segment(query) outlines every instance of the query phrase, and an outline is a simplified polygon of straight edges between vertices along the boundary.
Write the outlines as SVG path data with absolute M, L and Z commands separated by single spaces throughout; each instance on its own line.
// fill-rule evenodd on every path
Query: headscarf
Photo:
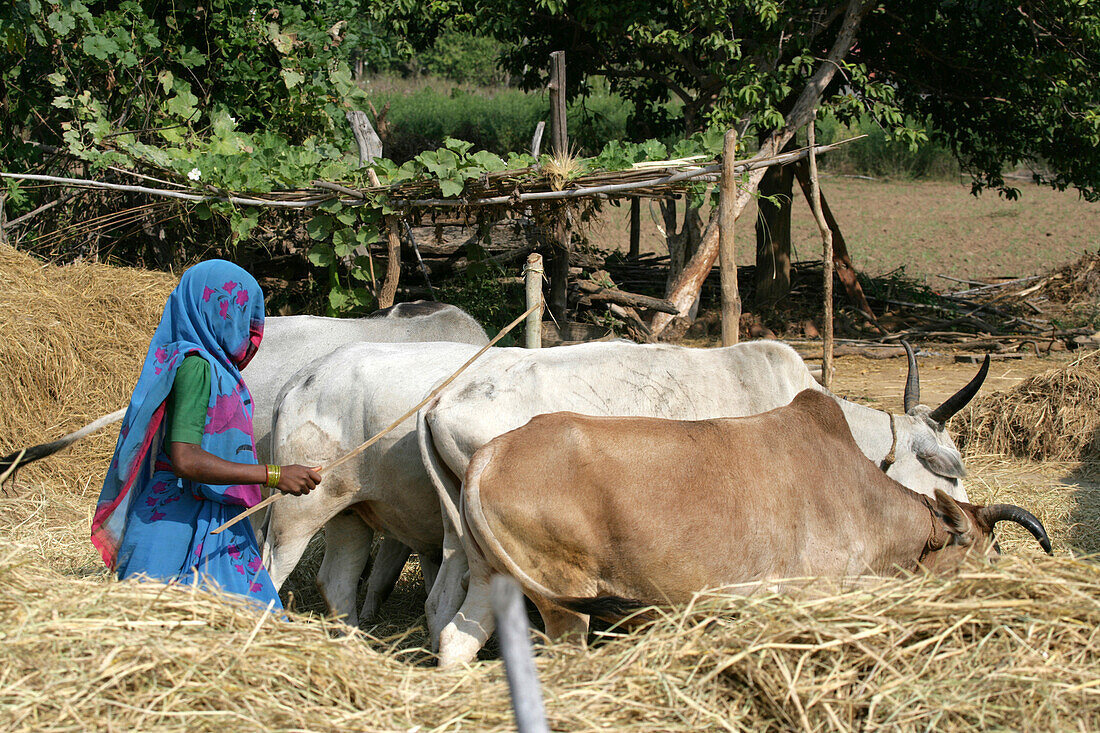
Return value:
M 257 349 L 262 338 L 264 318 L 263 294 L 256 280 L 241 268 L 224 260 L 210 260 L 189 268 L 169 297 L 159 325 L 153 337 L 123 422 L 92 522 L 92 543 L 99 549 L 107 566 L 117 567 L 119 547 L 132 514 L 131 509 L 136 497 L 148 495 L 155 472 L 172 468 L 163 462 L 165 400 L 173 386 L 176 372 L 185 357 L 196 353 L 210 363 L 211 391 L 201 448 L 227 461 L 256 464 L 252 431 L 252 399 L 240 373 Z M 219 486 L 188 482 L 195 499 L 249 507 L 261 500 L 260 486 Z M 149 519 L 157 520 L 156 508 Z

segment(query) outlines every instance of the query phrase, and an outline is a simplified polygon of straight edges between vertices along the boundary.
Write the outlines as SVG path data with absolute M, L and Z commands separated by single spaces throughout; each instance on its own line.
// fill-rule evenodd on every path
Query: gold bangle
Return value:
M 267 466 L 267 477 L 266 486 L 270 488 L 277 488 L 281 477 L 281 467 L 277 465 L 269 464 Z

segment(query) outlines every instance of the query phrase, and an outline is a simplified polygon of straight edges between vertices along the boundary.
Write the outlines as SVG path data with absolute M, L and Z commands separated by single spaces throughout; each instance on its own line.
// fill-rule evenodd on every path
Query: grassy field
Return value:
M 924 278 L 937 289 L 951 283 L 934 275 L 968 278 L 1032 275 L 1076 259 L 1083 251 L 1100 249 L 1100 204 L 1088 204 L 1072 192 L 1060 192 L 1021 183 L 1021 198 L 1010 202 L 989 191 L 975 198 L 966 183 L 915 181 L 871 181 L 847 177 L 824 177 L 821 188 L 839 222 L 856 268 L 875 276 L 904 266 L 907 275 Z M 807 204 L 797 190 L 792 219 L 794 260 L 820 257 L 820 239 Z M 589 237 L 596 246 L 626 248 L 629 240 L 629 208 L 607 206 L 598 223 L 592 227 Z M 738 219 L 738 262 L 753 262 L 755 247 L 755 205 Z M 642 250 L 666 253 L 663 236 L 659 228 L 660 214 L 654 203 L 651 214 L 643 204 Z

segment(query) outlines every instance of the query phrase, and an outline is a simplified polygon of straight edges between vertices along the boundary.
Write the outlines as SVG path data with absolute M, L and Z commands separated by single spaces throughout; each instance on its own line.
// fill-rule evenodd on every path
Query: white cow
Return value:
M 273 411 L 279 391 L 294 373 L 312 361 L 350 343 L 363 342 L 385 343 L 404 342 L 445 341 L 483 345 L 488 342 L 488 337 L 477 321 L 458 307 L 436 302 L 418 301 L 410 303 L 402 303 L 357 319 L 331 318 L 307 315 L 274 317 L 266 319 L 264 336 L 259 350 L 242 373 L 254 399 L 253 432 L 261 461 L 271 455 L 269 440 Z
M 617 342 L 588 344 L 544 350 L 492 349 L 418 414 L 417 439 L 423 465 L 408 465 L 412 425 L 407 421 L 358 458 L 332 474 L 306 497 L 283 497 L 272 514 L 265 549 L 268 568 L 277 585 L 290 573 L 312 535 L 327 522 L 339 521 L 339 512 L 365 501 L 367 520 L 389 534 L 408 537 L 427 549 L 441 548 L 448 573 L 432 586 L 428 609 L 434 639 L 461 601 L 461 577 L 466 568 L 460 540 L 448 522 L 440 523 L 436 497 L 453 511 L 460 476 L 474 451 L 493 437 L 521 425 L 536 414 L 567 409 L 585 414 L 654 416 L 692 419 L 753 414 L 787 404 L 802 388 L 819 388 L 796 351 L 776 342 L 753 342 L 729 348 L 704 350 Z M 276 454 L 280 462 L 321 463 L 351 449 L 424 398 L 439 381 L 457 369 L 474 350 L 447 344 L 414 344 L 389 347 L 363 344 L 344 348 L 299 374 L 281 398 L 276 428 Z M 881 464 L 897 435 L 890 475 L 926 495 L 940 487 L 963 500 L 961 457 L 942 427 L 930 424 L 928 408 L 916 404 L 914 362 L 907 392 L 907 415 L 895 416 L 838 399 L 864 453 Z M 318 581 L 332 610 L 355 624 L 354 590 L 366 552 L 360 542 L 338 536 L 330 523 L 325 558 Z M 370 616 L 377 607 L 377 598 L 369 592 L 361 617 Z M 425 575 L 435 574 L 429 562 Z
M 724 348 L 704 349 L 618 343 L 597 343 L 531 352 L 502 350 L 451 384 L 418 413 L 418 440 L 423 460 L 445 513 L 442 564 L 425 606 L 433 645 L 443 627 L 454 617 L 464 597 L 463 579 L 468 568 L 462 540 L 458 508 L 460 482 L 474 453 L 493 438 L 523 425 L 536 415 L 564 410 L 589 415 L 653 417 L 692 420 L 753 415 L 788 404 L 804 388 L 821 389 L 795 350 L 775 341 L 755 341 Z M 966 473 L 959 453 L 943 424 L 975 395 L 988 370 L 988 359 L 972 382 L 934 411 L 920 404 L 916 364 L 910 349 L 910 370 L 905 392 L 905 415 L 894 415 L 835 397 L 861 451 L 900 483 L 927 496 L 939 488 L 958 500 L 968 500 L 961 479 Z

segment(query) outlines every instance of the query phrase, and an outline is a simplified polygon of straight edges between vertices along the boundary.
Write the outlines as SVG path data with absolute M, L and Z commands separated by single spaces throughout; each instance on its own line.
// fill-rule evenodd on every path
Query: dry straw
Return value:
M 628 635 L 612 635 L 588 651 L 564 645 L 538 649 L 538 660 L 551 726 L 558 730 L 1022 730 L 1094 729 L 1100 724 L 1100 570 L 1093 564 L 1061 559 L 1007 560 L 995 568 L 976 565 L 951 581 L 916 575 L 843 592 L 825 587 L 803 597 L 766 595 L 746 599 L 704 598 L 688 609 Z M 513 724 L 500 662 L 488 661 L 454 672 L 440 672 L 360 635 L 336 636 L 330 623 L 293 617 L 288 622 L 212 594 L 137 582 L 107 583 L 67 578 L 13 553 L 0 562 L 0 719 L 8 730 L 328 730 L 510 730 Z
M 1000 538 L 1009 558 L 996 566 L 976 565 L 953 580 L 910 576 L 848 591 L 819 586 L 814 595 L 704 600 L 629 636 L 608 636 L 588 651 L 557 644 L 537 652 L 551 726 L 559 730 L 1086 730 L 1100 727 L 1100 570 L 1091 562 L 1042 557 L 1027 534 L 1005 526 Z M 115 436 L 106 430 L 98 439 L 20 471 L 16 495 L 0 498 L 0 730 L 53 731 L 114 730 L 510 730 L 513 722 L 500 662 L 489 660 L 455 672 L 437 672 L 423 649 L 423 592 L 407 578 L 395 593 L 404 606 L 388 605 L 377 637 L 338 635 L 332 622 L 293 613 L 284 620 L 212 594 L 158 584 L 110 581 L 88 541 L 88 522 Z M 0 452 L 56 436 L 125 403 L 166 296 L 176 281 L 169 276 L 84 264 L 55 269 L 0 247 Z M 1061 553 L 1070 545 L 1096 552 L 1100 478 L 1093 463 L 1076 467 L 987 458 L 972 461 L 968 489 L 977 502 L 1008 501 L 1026 506 L 1044 521 Z M 313 579 L 302 576 L 290 588 L 302 599 Z
M 170 275 L 93 263 L 80 263 L 64 267 L 48 266 L 8 246 L 0 247 L 0 454 L 28 445 L 56 438 L 126 404 L 168 295 L 179 280 Z M 45 477 L 79 479 L 99 469 L 95 464 L 112 452 L 117 431 L 105 430 L 72 449 L 72 455 L 82 459 L 82 463 L 48 461 L 23 469 L 19 474 L 29 481 Z
M 1100 460 L 1100 352 L 1092 352 L 1067 365 L 1032 376 L 1009 390 L 988 394 L 978 398 L 955 420 L 959 445 L 969 454 L 998 454 L 1036 460 L 1077 461 Z

